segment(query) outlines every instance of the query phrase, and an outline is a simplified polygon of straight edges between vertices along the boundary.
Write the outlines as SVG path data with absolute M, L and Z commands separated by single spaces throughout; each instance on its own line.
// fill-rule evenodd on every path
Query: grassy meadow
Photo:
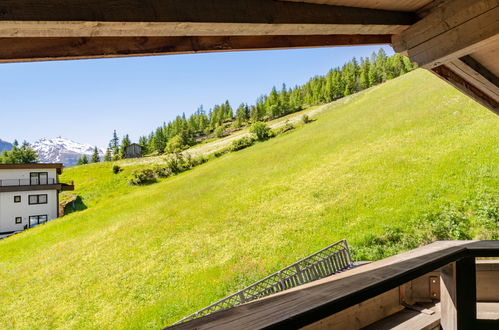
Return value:
M 330 105 L 316 117 L 316 121 L 249 148 L 222 156 L 181 174 L 147 186 L 129 186 L 126 177 L 135 168 L 147 165 L 121 162 L 124 171 L 116 176 L 111 172 L 112 164 L 97 164 L 66 169 L 62 179 L 75 181 L 76 191 L 87 208 L 41 226 L 0 241 L 0 328 L 61 328 L 126 329 L 163 327 L 286 265 L 342 238 L 346 238 L 359 258 L 370 256 L 362 253 L 362 248 L 373 234 L 383 238 L 389 227 L 410 234 L 421 221 L 452 206 L 463 215 L 473 200 L 480 200 L 485 195 L 494 200 L 499 194 L 499 118 L 424 70 L 418 70 Z M 473 220 L 468 231 L 474 237 L 487 237 L 489 228 Z

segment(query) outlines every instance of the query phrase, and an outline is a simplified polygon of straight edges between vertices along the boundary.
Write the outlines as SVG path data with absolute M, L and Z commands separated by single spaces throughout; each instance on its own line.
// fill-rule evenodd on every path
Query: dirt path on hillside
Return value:
M 230 145 L 233 141 L 249 135 L 250 137 L 249 128 L 245 128 L 240 131 L 234 133 L 226 137 L 195 146 L 185 151 L 185 152 L 195 157 L 200 156 L 207 156 Z M 294 124 L 300 121 L 303 115 L 306 114 L 311 118 L 315 117 L 320 113 L 333 107 L 335 102 L 333 103 L 327 104 L 316 107 L 310 110 L 305 110 L 276 119 L 267 123 L 272 129 L 275 129 L 285 125 L 287 123 Z M 162 163 L 165 156 L 158 156 L 154 157 L 147 157 L 130 160 L 122 160 L 119 164 L 123 166 L 132 165 L 149 164 Z M 346 97 L 343 103 L 348 101 Z

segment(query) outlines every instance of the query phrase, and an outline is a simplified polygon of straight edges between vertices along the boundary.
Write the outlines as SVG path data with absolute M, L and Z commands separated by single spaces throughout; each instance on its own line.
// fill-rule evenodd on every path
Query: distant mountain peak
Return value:
M 5 150 L 11 150 L 13 146 L 12 144 L 1 139 L 0 140 L 0 152 L 4 151 Z
M 84 155 L 91 156 L 94 150 L 94 146 L 73 141 L 69 139 L 59 136 L 55 138 L 43 138 L 33 143 L 32 147 L 38 154 L 40 161 L 44 163 L 62 163 L 67 167 L 75 165 L 78 159 Z M 102 150 L 98 148 L 101 159 L 104 154 Z

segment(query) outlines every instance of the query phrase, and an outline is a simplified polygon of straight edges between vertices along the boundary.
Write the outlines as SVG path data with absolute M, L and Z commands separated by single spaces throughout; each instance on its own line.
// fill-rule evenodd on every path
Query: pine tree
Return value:
M 374 86 L 380 83 L 381 83 L 381 75 L 379 74 L 379 70 L 377 65 L 376 64 L 372 64 L 369 69 L 368 76 L 369 84 L 370 82 L 370 87 Z
M 100 157 L 99 152 L 97 147 L 95 145 L 91 159 L 92 164 L 93 163 L 97 163 L 100 162 Z
M 163 127 L 158 127 L 155 132 L 153 142 L 155 152 L 156 150 L 159 154 L 163 153 L 166 146 L 167 141 L 166 136 L 165 136 Z
M 76 164 L 77 165 L 84 165 L 88 164 L 88 159 L 86 155 L 84 154 L 83 156 L 79 158 Z
M 359 78 L 359 84 L 361 89 L 366 89 L 370 87 L 369 76 L 370 62 L 366 59 L 361 59 L 361 62 Z
M 226 100 L 223 106 L 224 111 L 224 115 L 223 117 L 224 121 L 232 120 L 234 116 L 233 114 L 233 110 L 228 100 Z
M 109 143 L 109 147 L 111 150 L 112 155 L 114 160 L 118 160 L 119 158 L 119 139 L 116 130 L 114 130 L 112 139 L 111 140 Z
M 296 87 L 291 91 L 290 95 L 289 102 L 291 110 L 294 112 L 301 110 L 303 105 L 303 101 L 302 92 L 300 88 Z
M 279 94 L 279 102 L 280 114 L 281 116 L 287 114 L 291 112 L 290 110 L 289 101 L 289 94 L 285 84 L 283 82 L 282 88 Z
M 237 108 L 236 113 L 234 125 L 237 127 L 239 127 L 243 125 L 249 120 L 250 116 L 250 111 L 248 105 L 247 105 L 243 103 Z
M 24 141 L 20 148 L 16 139 L 13 144 L 13 148 L 9 151 L 5 150 L 0 154 L 0 163 L 11 164 L 19 164 L 38 163 L 38 154 L 33 150 L 28 142 Z
M 120 147 L 120 157 L 121 159 L 125 158 L 126 151 L 126 147 L 128 147 L 131 143 L 130 139 L 128 134 L 126 134 L 123 138 Z
M 142 136 L 140 137 L 139 138 L 139 144 L 142 148 L 142 155 L 144 155 L 148 153 L 149 144 L 148 142 L 148 138 L 146 136 Z
M 233 125 L 237 127 L 249 122 L 254 123 L 280 117 L 289 113 L 301 110 L 305 107 L 326 102 L 330 102 L 398 76 L 414 69 L 415 65 L 406 57 L 399 55 L 387 56 L 384 50 L 380 49 L 368 58 L 361 58 L 359 62 L 354 58 L 341 67 L 331 69 L 325 76 L 315 76 L 303 85 L 288 89 L 284 84 L 279 91 L 274 87 L 268 94 L 260 96 L 252 106 L 241 104 L 236 111 L 235 117 L 230 103 L 226 101 L 220 105 L 215 105 L 206 113 L 201 105 L 196 112 L 189 116 L 184 113 L 171 122 L 165 123 L 146 137 L 141 137 L 139 144 L 149 153 L 154 152 L 163 153 L 168 142 L 172 138 L 178 136 L 177 141 L 181 141 L 184 146 L 192 145 L 197 138 L 211 133 L 220 127 L 219 131 L 225 131 L 227 122 L 234 120 Z M 109 148 L 115 157 L 119 159 L 119 141 L 115 130 Z
M 279 96 L 275 87 L 273 87 L 269 95 L 266 99 L 265 104 L 267 115 L 271 118 L 276 118 L 280 116 L 280 111 Z
M 112 159 L 111 149 L 109 148 L 107 148 L 104 156 L 104 161 L 107 162 L 111 161 Z

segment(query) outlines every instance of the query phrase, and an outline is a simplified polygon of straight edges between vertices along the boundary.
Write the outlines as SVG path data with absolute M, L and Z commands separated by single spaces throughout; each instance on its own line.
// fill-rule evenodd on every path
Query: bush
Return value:
M 185 170 L 184 158 L 183 157 L 182 153 L 178 152 L 173 154 L 167 159 L 166 166 L 170 169 L 173 174 L 176 174 L 181 172 Z
M 471 239 L 469 234 L 470 226 L 469 220 L 464 213 L 452 208 L 448 208 L 439 212 L 429 214 L 422 218 L 423 223 L 426 223 L 429 228 L 427 228 L 425 237 L 427 242 L 438 240 L 467 240 Z
M 230 147 L 230 151 L 236 151 L 241 150 L 250 146 L 254 144 L 254 139 L 250 137 L 247 136 L 240 139 L 236 140 L 233 141 Z
M 191 157 L 189 155 L 191 163 L 191 167 L 194 167 L 202 164 L 208 161 L 208 159 L 203 156 Z
M 439 240 L 463 240 L 476 239 L 495 240 L 499 239 L 499 195 L 495 193 L 486 193 L 465 201 L 457 206 L 452 204 L 435 211 L 429 212 L 409 221 L 414 224 L 409 230 L 404 231 L 399 228 L 385 227 L 382 234 L 366 234 L 351 250 L 354 260 L 377 260 Z
M 153 170 L 154 173 L 156 177 L 161 178 L 166 178 L 172 175 L 173 174 L 172 170 L 168 167 L 156 166 Z
M 308 115 L 306 114 L 304 114 L 301 119 L 304 124 L 310 123 L 311 121 Z
M 286 121 L 285 125 L 275 130 L 274 135 L 278 135 L 294 129 L 296 127 L 292 126 L 294 125 L 288 122 L 290 121 Z
M 218 126 L 214 131 L 215 136 L 219 138 L 224 137 L 225 135 L 225 127 L 223 126 Z
M 156 182 L 156 177 L 153 170 L 149 169 L 139 169 L 141 170 L 136 170 L 132 173 L 132 177 L 128 181 L 133 185 L 139 185 L 148 184 Z
M 184 139 L 179 135 L 176 135 L 169 140 L 165 148 L 165 152 L 168 153 L 177 153 L 183 150 L 185 147 Z
M 219 150 L 214 153 L 213 155 L 218 158 L 219 157 L 220 157 L 225 154 L 231 151 L 231 147 L 229 146 L 230 147 L 226 147 Z
M 256 138 L 261 141 L 267 139 L 271 137 L 271 132 L 269 126 L 262 122 L 257 122 L 253 124 L 252 124 L 250 128 L 250 132 L 256 135 Z
M 179 152 L 173 154 L 167 159 L 166 166 L 173 174 L 177 174 L 183 172 L 201 164 L 207 161 L 205 157 L 199 157 L 193 158 L 190 154 L 186 153 L 185 155 Z
M 112 169 L 113 173 L 116 174 L 120 173 L 120 172 L 124 170 L 118 165 L 114 165 Z
M 168 157 L 165 166 L 156 166 L 150 170 L 150 168 L 135 170 L 129 180 L 130 184 L 137 185 L 149 184 L 157 182 L 157 178 L 167 178 L 173 175 L 186 171 L 207 161 L 207 159 L 203 157 L 197 157 L 193 158 L 189 153 L 185 155 L 180 152 L 172 154 Z

